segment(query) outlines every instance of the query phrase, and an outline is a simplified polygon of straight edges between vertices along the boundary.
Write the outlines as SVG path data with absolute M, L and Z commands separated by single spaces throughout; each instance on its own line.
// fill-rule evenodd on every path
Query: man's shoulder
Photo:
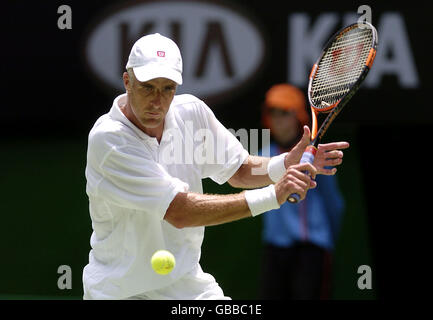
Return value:
M 189 94 L 181 94 L 183 95 L 178 95 L 174 97 L 171 107 L 173 113 L 174 113 L 180 118 L 184 120 L 189 119 L 194 120 L 202 119 L 208 117 L 211 112 L 209 108 L 206 103 L 201 100 L 193 95 Z
M 90 136 L 98 135 L 102 134 L 107 133 L 107 134 L 117 132 L 124 130 L 123 126 L 121 122 L 114 119 L 108 114 L 105 114 L 100 117 L 97 120 L 90 131 Z
M 201 100 L 193 95 L 189 94 L 183 94 L 181 95 L 176 95 L 173 100 L 171 107 L 177 111 L 182 113 L 193 112 L 204 107 L 206 107 L 206 104 Z
M 177 106 L 178 105 L 186 105 L 197 104 L 201 104 L 203 103 L 200 99 L 195 96 L 191 94 L 182 94 L 180 95 L 176 95 L 174 96 L 172 104 Z
M 127 139 L 130 143 L 132 142 L 128 140 L 133 140 L 134 135 L 131 129 L 120 121 L 113 119 L 109 114 L 105 114 L 98 119 L 90 131 L 88 139 L 89 141 L 89 146 L 97 146 L 101 147 L 104 146 L 108 147 L 113 146 L 119 146 L 125 144 Z

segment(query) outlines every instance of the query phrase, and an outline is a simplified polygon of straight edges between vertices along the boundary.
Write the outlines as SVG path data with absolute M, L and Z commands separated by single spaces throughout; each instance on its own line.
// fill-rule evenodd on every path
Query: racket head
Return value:
M 376 30 L 373 25 L 367 22 L 355 23 L 343 28 L 337 32 L 329 39 L 322 52 L 319 58 L 314 65 L 310 73 L 308 89 L 308 98 L 313 112 L 318 113 L 324 113 L 329 112 L 337 107 L 342 108 L 345 104 L 357 90 L 369 71 L 375 58 L 378 39 Z

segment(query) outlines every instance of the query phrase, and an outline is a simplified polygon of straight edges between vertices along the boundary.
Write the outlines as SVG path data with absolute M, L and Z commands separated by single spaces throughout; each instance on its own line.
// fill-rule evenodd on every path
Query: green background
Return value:
M 86 139 L 58 139 L 9 139 L 2 142 L 2 149 L 7 151 L 0 157 L 1 177 L 0 192 L 2 198 L 0 209 L 2 215 L 0 247 L 2 254 L 0 270 L 0 299 L 82 299 L 82 269 L 86 265 L 90 248 L 91 222 L 88 211 L 88 202 L 85 190 Z M 375 276 L 373 275 L 373 290 L 360 290 L 357 286 L 357 268 L 365 263 L 374 269 L 371 259 L 358 150 L 356 129 L 349 126 L 336 126 L 328 139 L 340 139 L 344 137 L 351 142 L 351 148 L 345 152 L 345 160 L 337 175 L 340 187 L 346 202 L 346 208 L 334 260 L 333 299 L 375 299 Z M 235 299 L 258 299 L 262 246 L 261 237 L 262 219 L 258 217 L 206 228 L 202 252 L 201 264 L 204 270 L 214 275 L 226 294 Z M 57 286 L 58 275 L 57 270 L 60 265 L 69 265 L 72 270 L 72 289 L 59 290 Z M 220 186 L 208 179 L 204 181 L 204 192 L 215 193 L 238 192 L 227 184 Z

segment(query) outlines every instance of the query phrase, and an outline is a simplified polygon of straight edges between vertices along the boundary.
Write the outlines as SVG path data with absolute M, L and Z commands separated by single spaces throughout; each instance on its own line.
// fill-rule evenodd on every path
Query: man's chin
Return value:
M 160 126 L 163 120 L 159 118 L 157 119 L 142 119 L 140 120 L 140 124 L 144 127 L 149 128 L 151 129 L 156 128 Z

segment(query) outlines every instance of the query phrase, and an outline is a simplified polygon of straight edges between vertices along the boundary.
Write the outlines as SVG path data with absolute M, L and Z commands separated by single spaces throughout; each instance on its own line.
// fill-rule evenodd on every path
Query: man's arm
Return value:
M 231 186 L 245 189 L 262 187 L 274 183 L 270 178 L 266 168 L 271 158 L 255 156 L 249 156 L 247 160 L 228 181 Z M 324 167 L 333 167 L 342 163 L 343 153 L 340 149 L 345 149 L 349 147 L 349 143 L 345 142 L 334 142 L 336 143 L 320 144 L 313 164 L 316 169 L 318 174 L 329 175 L 334 175 L 337 170 L 336 168 L 328 169 Z M 310 144 L 310 132 L 308 126 L 305 126 L 303 136 L 296 146 L 285 156 L 284 163 L 285 168 L 288 168 L 293 165 L 298 164 L 306 147 Z
M 245 189 L 262 187 L 274 183 L 269 177 L 267 170 L 267 168 L 270 158 L 250 155 L 247 159 L 246 163 L 243 163 L 233 176 L 227 181 L 232 187 Z
M 215 225 L 229 222 L 252 216 L 250 207 L 246 199 L 246 192 L 242 191 L 241 193 L 225 195 L 216 195 L 202 194 L 187 192 L 179 192 L 172 201 L 164 217 L 165 220 L 177 228 Z M 305 174 L 301 171 L 309 171 L 311 176 L 315 178 L 316 170 L 310 163 L 304 163 L 290 167 L 280 181 L 275 184 L 275 197 L 279 205 L 285 202 L 289 195 L 293 193 L 298 193 L 303 200 L 309 188 L 313 188 L 317 185 Z M 260 193 L 260 189 L 256 190 Z
M 191 192 L 185 193 L 182 192 L 177 194 L 171 203 L 165 215 L 164 219 L 177 228 L 215 225 L 237 220 L 252 216 L 243 192 L 237 194 L 221 195 L 200 194 Z
M 215 225 L 230 222 L 251 216 L 251 203 L 247 202 L 246 193 L 251 191 L 244 191 L 238 194 L 222 195 L 213 195 L 181 192 L 176 195 L 166 212 L 164 219 L 177 228 Z M 343 153 L 337 149 L 345 149 L 350 145 L 345 142 L 333 143 L 320 145 L 313 165 L 299 162 L 303 152 L 310 142 L 310 132 L 306 125 L 301 141 L 286 155 L 284 161 L 285 171 L 273 187 L 275 192 L 274 196 L 279 205 L 285 202 L 291 193 L 297 193 L 304 199 L 309 188 L 313 188 L 317 185 L 313 180 L 317 173 L 324 174 L 334 174 L 335 170 L 328 170 L 323 167 L 337 165 L 342 162 Z M 232 186 L 242 188 L 257 188 L 275 183 L 269 178 L 267 168 L 270 158 L 254 156 L 249 156 L 247 160 L 228 181 Z M 260 198 L 261 189 L 257 189 L 255 195 Z M 310 175 L 305 175 L 304 171 L 308 171 Z

